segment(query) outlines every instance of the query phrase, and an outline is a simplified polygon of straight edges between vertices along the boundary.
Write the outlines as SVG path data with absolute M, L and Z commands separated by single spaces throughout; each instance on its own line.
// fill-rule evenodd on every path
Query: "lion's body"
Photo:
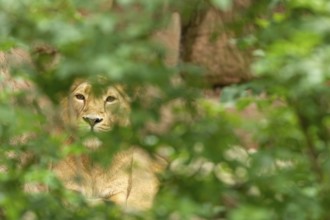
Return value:
M 155 162 L 144 152 L 139 149 L 132 149 L 126 151 L 120 152 L 115 155 L 111 164 L 106 168 L 93 164 L 87 156 L 70 156 L 60 162 L 53 167 L 54 172 L 63 183 L 66 188 L 75 191 L 82 193 L 88 199 L 92 202 L 95 201 L 104 201 L 108 200 L 120 205 L 127 209 L 140 210 L 150 208 L 158 189 L 158 180 L 156 174 L 159 170 Z

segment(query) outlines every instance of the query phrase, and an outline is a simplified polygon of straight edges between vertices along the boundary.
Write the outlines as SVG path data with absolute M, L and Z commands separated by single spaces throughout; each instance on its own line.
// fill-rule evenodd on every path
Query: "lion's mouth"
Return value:
M 97 132 L 95 133 L 100 132 L 108 132 L 112 129 L 108 127 L 106 127 L 94 126 L 90 128 L 91 132 Z
M 107 132 L 111 131 L 111 127 L 110 126 L 98 125 L 94 125 L 92 126 L 84 122 L 80 122 L 82 123 L 79 123 L 79 130 L 81 131 L 85 131 L 86 133 L 86 131 L 94 133 L 100 133 Z
M 82 132 L 83 130 L 83 133 L 102 133 L 109 132 L 111 129 L 112 128 L 107 126 L 101 125 L 89 125 L 86 123 L 80 123 L 80 125 L 79 127 Z M 102 146 L 103 143 L 102 142 L 98 137 L 88 137 L 84 140 L 83 141 L 83 145 L 89 149 L 94 150 L 95 150 Z

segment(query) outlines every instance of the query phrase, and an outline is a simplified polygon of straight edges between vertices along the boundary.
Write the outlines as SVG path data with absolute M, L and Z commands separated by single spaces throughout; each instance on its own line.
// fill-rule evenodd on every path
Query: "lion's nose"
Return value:
M 103 118 L 102 118 L 95 116 L 85 116 L 83 117 L 84 121 L 85 121 L 91 126 L 93 127 L 94 126 L 99 123 L 103 121 Z

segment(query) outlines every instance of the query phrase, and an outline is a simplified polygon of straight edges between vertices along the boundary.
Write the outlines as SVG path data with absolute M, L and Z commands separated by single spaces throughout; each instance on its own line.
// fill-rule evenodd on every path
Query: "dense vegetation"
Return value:
M 117 10 L 112 10 L 106 0 L 83 1 L 69 0 L 52 1 L 42 0 L 0 0 L 0 50 L 8 52 L 13 48 L 22 48 L 32 54 L 34 66 L 15 64 L 9 79 L 0 74 L 0 141 L 1 163 L 7 170 L 0 173 L 0 196 L 1 218 L 12 220 L 21 219 L 217 219 L 243 220 L 296 219 L 330 219 L 328 194 L 330 190 L 329 137 L 329 73 L 330 51 L 329 43 L 330 27 L 330 2 L 326 0 L 305 1 L 301 0 L 279 0 L 257 1 L 243 11 L 245 18 L 228 25 L 237 35 L 236 43 L 244 49 L 250 49 L 253 62 L 250 66 L 255 78 L 250 82 L 226 87 L 217 101 L 210 101 L 203 98 L 203 69 L 193 64 L 181 62 L 177 67 L 166 67 L 163 63 L 165 52 L 162 47 L 150 39 L 154 30 L 166 25 L 171 10 L 180 11 L 184 23 L 195 14 L 191 11 L 214 7 L 220 12 L 230 9 L 233 2 L 229 0 L 170 1 L 142 0 L 137 1 L 117 0 Z M 78 154 L 87 151 L 78 140 L 65 150 L 61 147 L 67 140 L 69 132 L 76 132 L 62 125 L 54 112 L 58 110 L 60 97 L 65 96 L 73 79 L 85 77 L 102 86 L 113 83 L 125 84 L 128 93 L 132 98 L 131 126 L 127 127 L 116 127 L 109 135 L 99 134 L 108 147 L 96 153 L 89 152 L 102 163 L 108 163 L 115 151 L 133 146 L 140 146 L 151 152 L 164 152 L 172 163 L 160 177 L 162 184 L 153 208 L 143 213 L 124 213 L 114 204 L 102 204 L 91 206 L 78 194 L 65 190 L 48 168 L 51 162 L 55 162 L 68 154 Z M 160 110 L 161 106 L 168 106 L 175 116 L 163 130 L 151 129 L 149 123 L 161 121 Z M 26 182 L 49 186 L 49 192 L 26 194 L 22 189 Z M 24 80 L 32 81 L 36 86 L 25 89 L 11 89 Z M 249 118 L 241 112 L 252 103 L 258 113 Z M 237 133 L 247 135 L 257 150 L 248 149 L 246 139 Z M 185 77 L 183 83 L 173 83 L 180 73 Z M 247 24 L 253 26 L 252 31 L 242 31 Z M 59 60 L 52 64 L 55 54 L 59 54 Z M 27 140 L 19 140 L 25 134 L 29 134 Z M 227 106 L 235 107 L 237 111 L 229 111 Z M 144 89 L 152 87 L 153 95 Z M 101 74 L 104 80 L 100 83 L 98 79 Z M 20 161 L 25 154 L 27 162 Z M 26 157 L 26 151 L 34 155 Z

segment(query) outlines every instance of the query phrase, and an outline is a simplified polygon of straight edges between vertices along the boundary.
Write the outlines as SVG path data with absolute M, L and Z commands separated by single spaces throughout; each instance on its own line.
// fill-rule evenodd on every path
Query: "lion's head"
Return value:
M 125 125 L 129 124 L 129 113 L 130 109 L 128 99 L 124 92 L 123 88 L 121 86 L 117 85 L 110 86 L 106 88 L 96 88 L 86 81 L 80 81 L 74 83 L 71 87 L 69 96 L 62 102 L 63 113 L 62 114 L 64 122 L 83 130 L 89 130 L 99 132 L 105 132 L 111 130 L 114 124 Z

